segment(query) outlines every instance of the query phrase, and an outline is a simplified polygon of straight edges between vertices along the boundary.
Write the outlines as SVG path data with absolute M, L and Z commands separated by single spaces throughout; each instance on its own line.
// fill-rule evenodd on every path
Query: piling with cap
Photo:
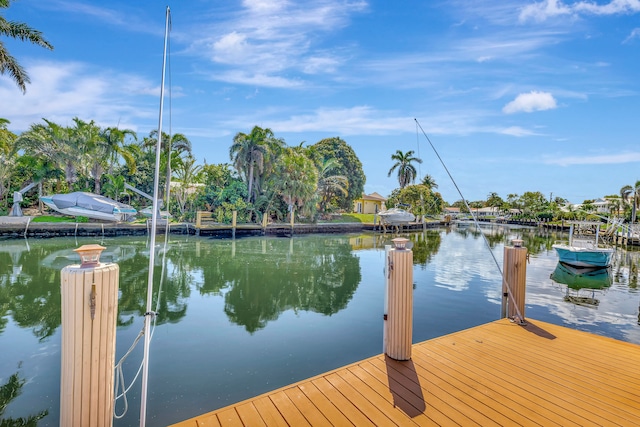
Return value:
M 82 265 L 71 265 L 63 268 L 61 272 L 61 290 L 62 314 L 60 425 L 65 426 L 112 426 L 113 420 L 115 345 L 119 274 L 118 264 L 100 264 L 100 254 L 105 248 L 99 245 L 85 245 L 75 250 L 80 256 Z
M 523 323 L 525 319 L 526 270 L 527 254 L 527 249 L 523 245 L 523 240 L 517 239 L 512 240 L 513 246 L 505 246 L 504 251 L 503 274 L 503 290 L 502 317 L 517 318 Z
M 387 300 L 387 313 L 384 324 L 385 330 L 383 335 L 386 339 L 385 348 L 385 354 L 396 360 L 407 360 L 411 359 L 413 311 L 413 252 L 406 247 L 409 240 L 405 238 L 397 238 L 392 240 L 394 246 L 388 253 L 386 273 L 389 281 Z

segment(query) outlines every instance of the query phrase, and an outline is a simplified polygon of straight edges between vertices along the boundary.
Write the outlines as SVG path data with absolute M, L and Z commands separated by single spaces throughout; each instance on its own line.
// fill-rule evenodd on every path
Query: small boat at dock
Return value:
M 381 219 L 381 223 L 388 225 L 405 225 L 411 222 L 415 221 L 415 215 L 407 211 L 400 208 L 392 208 L 387 210 L 379 212 L 378 215 Z
M 571 224 L 568 243 L 558 243 L 551 245 L 556 251 L 561 262 L 577 267 L 606 267 L 610 266 L 615 249 L 611 247 L 603 245 L 600 241 L 600 223 L 596 222 L 577 222 Z

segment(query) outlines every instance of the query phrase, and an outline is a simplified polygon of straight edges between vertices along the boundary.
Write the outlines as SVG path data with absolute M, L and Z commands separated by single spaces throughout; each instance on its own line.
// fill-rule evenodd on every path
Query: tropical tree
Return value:
M 421 184 L 416 185 L 408 185 L 401 189 L 394 189 L 386 202 L 387 206 L 394 206 L 398 204 L 403 204 L 409 206 L 408 210 L 418 217 L 425 215 L 435 215 L 439 214 L 443 211 L 445 202 L 439 192 L 435 192 L 428 186 Z
M 3 200 L 8 192 L 11 178 L 11 170 L 16 157 L 15 152 L 15 143 L 17 136 L 8 130 L 7 126 L 10 122 L 6 119 L 0 118 L 0 201 Z
M 25 153 L 30 154 L 36 157 L 43 157 L 64 171 L 65 181 L 70 189 L 77 180 L 78 151 L 73 144 L 75 140 L 71 138 L 69 129 L 43 118 L 46 124 L 32 124 L 30 128 L 19 136 L 16 142 L 19 149 L 23 149 Z
M 262 173 L 264 168 L 265 160 L 268 150 L 268 140 L 275 139 L 273 132 L 268 128 L 263 129 L 255 125 L 249 134 L 240 132 L 235 135 L 229 153 L 234 166 L 239 173 L 244 176 L 248 188 L 247 202 L 254 200 L 256 195 L 253 193 L 254 179 L 254 172 Z
M 5 36 L 24 41 L 28 41 L 34 44 L 48 49 L 53 51 L 53 46 L 43 37 L 41 32 L 31 28 L 26 23 L 8 21 L 0 14 L 0 36 Z M 30 82 L 29 76 L 25 70 L 14 57 L 10 55 L 4 44 L 0 40 L 0 74 L 8 73 L 24 94 L 26 91 L 26 84 Z M 0 9 L 8 9 L 12 0 L 0 0 Z
M 105 174 L 107 181 L 104 186 L 104 195 L 118 201 L 123 194 L 127 194 L 125 184 L 125 178 L 121 175 L 117 175 Z
M 421 184 L 426 186 L 432 189 L 436 189 L 439 187 L 438 186 L 434 179 L 431 175 L 427 174 L 426 174 L 423 179 L 422 178 Z
M 161 140 L 161 159 L 160 172 L 164 171 L 165 181 L 165 196 L 170 193 L 170 184 L 172 171 L 181 160 L 183 156 L 190 156 L 192 153 L 192 145 L 190 141 L 184 134 L 178 133 L 169 136 L 163 132 Z M 155 153 L 155 148 L 157 144 L 157 129 L 150 132 L 149 137 L 144 139 L 143 146 L 147 149 L 149 149 Z
M 389 178 L 393 172 L 397 170 L 398 181 L 401 189 L 414 182 L 417 175 L 416 167 L 412 164 L 413 162 L 422 163 L 422 160 L 413 156 L 414 152 L 413 150 L 408 151 L 404 154 L 401 150 L 397 150 L 396 153 L 391 155 L 391 159 L 397 161 L 391 168 L 388 173 Z
M 318 195 L 320 200 L 319 205 L 319 213 L 325 213 L 333 198 L 338 195 L 346 196 L 348 193 L 348 178 L 342 175 L 335 175 L 334 172 L 338 169 L 339 165 L 336 159 L 330 158 L 332 159 L 325 159 L 319 169 L 318 178 Z
M 309 155 L 313 158 L 316 164 L 321 164 L 328 159 L 335 159 L 337 164 L 332 170 L 332 174 L 346 177 L 348 182 L 347 190 L 348 194 L 340 193 L 336 194 L 331 201 L 331 206 L 343 210 L 350 211 L 353 209 L 354 201 L 362 196 L 366 179 L 361 162 L 352 147 L 339 137 L 325 138 L 309 147 L 311 151 Z
M 289 148 L 284 151 L 284 153 L 277 165 L 277 178 L 278 186 L 277 191 L 288 206 L 292 214 L 296 208 L 303 208 L 304 214 L 313 214 L 318 181 L 318 172 L 314 162 L 305 155 L 302 151 Z
M 491 192 L 487 197 L 486 201 L 485 206 L 494 208 L 501 209 L 504 203 L 503 199 L 495 192 Z
M 188 202 L 192 205 L 196 197 L 192 184 L 199 183 L 202 170 L 202 166 L 195 164 L 196 160 L 193 156 L 189 155 L 179 162 L 174 170 L 177 180 L 179 184 L 174 192 L 177 200 L 181 216 L 184 216 Z
M 84 175 L 89 176 L 94 179 L 94 193 L 100 194 L 101 190 L 101 179 L 107 167 L 109 154 L 107 145 L 101 135 L 101 129 L 92 119 L 89 123 L 76 117 L 73 120 L 75 126 L 69 130 L 70 138 L 70 149 L 76 152 L 80 161 L 79 166 Z
M 637 180 L 634 186 L 628 185 L 623 186 L 620 190 L 620 194 L 623 200 L 631 205 L 631 224 L 635 223 L 638 208 L 640 208 L 640 180 Z
M 107 172 L 112 173 L 115 166 L 119 164 L 120 158 L 124 160 L 131 173 L 135 173 L 136 169 L 135 157 L 132 151 L 133 144 L 129 144 L 128 142 L 130 138 L 137 142 L 137 135 L 133 130 L 127 129 L 120 129 L 117 127 L 106 127 L 101 132 L 101 137 L 103 140 L 106 147 L 106 155 L 108 162 L 108 167 Z

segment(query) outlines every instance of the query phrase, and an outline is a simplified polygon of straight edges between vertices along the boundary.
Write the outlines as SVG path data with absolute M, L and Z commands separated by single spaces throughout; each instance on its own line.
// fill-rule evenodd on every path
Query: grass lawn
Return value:
M 345 214 L 333 215 L 330 220 L 323 220 L 318 222 L 327 223 L 373 223 L 374 219 L 374 214 L 363 214 L 351 213 L 349 214 Z
M 36 223 L 64 223 L 87 222 L 88 219 L 84 217 L 77 217 L 79 218 L 71 217 L 66 217 L 46 215 L 40 215 L 33 218 L 31 222 Z

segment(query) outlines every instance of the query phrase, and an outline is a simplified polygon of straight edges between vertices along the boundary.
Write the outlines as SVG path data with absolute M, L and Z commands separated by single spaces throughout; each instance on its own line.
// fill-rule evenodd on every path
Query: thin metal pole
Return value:
M 150 249 L 148 278 L 146 307 L 144 329 L 144 346 L 140 419 L 140 427 L 146 427 L 146 415 L 149 361 L 149 348 L 150 342 L 151 320 L 156 315 L 152 311 L 153 279 L 154 275 L 155 253 L 155 242 L 158 212 L 159 207 L 158 202 L 159 176 L 161 147 L 162 143 L 162 122 L 164 103 L 164 96 L 165 76 L 167 45 L 170 19 L 170 10 L 167 6 L 166 11 L 165 35 L 164 44 L 162 74 L 160 100 L 160 106 L 156 154 L 154 184 L 152 222 L 150 236 Z

